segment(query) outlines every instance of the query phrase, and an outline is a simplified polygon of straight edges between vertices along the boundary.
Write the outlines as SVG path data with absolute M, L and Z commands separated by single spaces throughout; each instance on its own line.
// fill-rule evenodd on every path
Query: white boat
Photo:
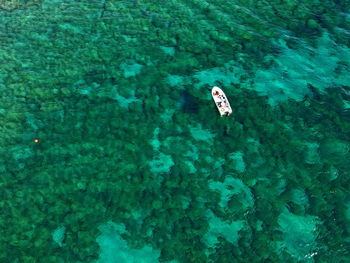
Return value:
M 218 109 L 221 116 L 225 115 L 228 116 L 232 113 L 232 109 L 226 96 L 224 92 L 218 87 L 214 86 L 212 89 L 211 93 L 214 101 Z

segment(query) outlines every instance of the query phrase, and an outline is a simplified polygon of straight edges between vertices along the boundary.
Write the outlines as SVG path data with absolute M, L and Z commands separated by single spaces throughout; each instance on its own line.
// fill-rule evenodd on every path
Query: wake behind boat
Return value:
M 218 87 L 214 86 L 211 91 L 213 99 L 218 109 L 221 116 L 225 115 L 228 116 L 232 113 L 232 109 L 226 96 L 224 92 Z

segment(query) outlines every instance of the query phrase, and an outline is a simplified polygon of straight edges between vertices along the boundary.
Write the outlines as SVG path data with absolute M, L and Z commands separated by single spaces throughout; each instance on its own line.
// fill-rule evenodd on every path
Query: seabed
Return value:
M 350 76 L 350 18 L 348 1 L 267 1 L 216 0 L 208 2 L 202 0 L 186 1 L 107 0 L 103 1 L 35 0 L 28 1 L 0 0 L 0 232 L 0 263 L 44 263 L 149 263 L 322 262 L 342 263 L 349 261 L 350 241 Z M 209 92 L 214 85 L 222 88 L 229 99 L 233 112 L 228 118 L 220 118 Z

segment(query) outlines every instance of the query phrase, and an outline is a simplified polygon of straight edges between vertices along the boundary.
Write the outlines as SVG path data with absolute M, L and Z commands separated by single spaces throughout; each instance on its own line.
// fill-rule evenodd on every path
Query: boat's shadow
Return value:
M 185 90 L 181 92 L 180 103 L 181 110 L 186 113 L 188 113 L 197 114 L 199 110 L 199 99 L 194 96 L 187 91 Z

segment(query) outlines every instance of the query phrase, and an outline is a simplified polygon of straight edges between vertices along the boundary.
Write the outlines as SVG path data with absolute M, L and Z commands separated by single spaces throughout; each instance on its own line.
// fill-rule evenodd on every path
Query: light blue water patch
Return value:
M 245 170 L 245 163 L 243 158 L 243 154 L 240 152 L 234 152 L 236 153 L 231 153 L 229 156 L 230 159 L 234 161 L 235 165 L 235 170 L 239 172 L 244 172 Z
M 255 85 L 246 87 L 257 91 L 262 95 L 268 95 L 270 104 L 275 104 L 286 99 L 290 98 L 298 101 L 302 100 L 304 96 L 310 92 L 306 85 L 310 84 L 321 91 L 334 85 L 350 85 L 350 78 L 346 66 L 350 60 L 350 49 L 346 47 L 337 45 L 331 40 L 328 34 L 324 34 L 318 41 L 317 47 L 313 48 L 307 45 L 301 46 L 297 49 L 290 49 L 284 41 L 280 40 L 279 45 L 282 52 L 278 57 L 266 56 L 265 60 L 272 60 L 277 64 L 266 70 L 257 70 L 254 80 Z
M 209 85 L 212 86 L 216 85 L 217 81 L 219 81 L 225 85 L 225 86 L 229 86 L 232 84 L 236 84 L 240 83 L 240 77 L 243 72 L 238 64 L 234 61 L 230 61 L 226 63 L 221 67 L 217 67 L 201 71 L 193 75 L 193 78 L 197 80 L 198 82 L 193 85 L 197 88 L 199 88 L 205 85 Z
M 199 159 L 199 152 L 198 148 L 191 143 L 192 142 L 187 142 L 187 144 L 190 149 L 189 152 L 188 150 L 184 156 L 189 158 L 193 160 L 194 160 L 194 161 Z
M 82 31 L 82 28 L 69 23 L 63 23 L 59 25 L 59 28 L 65 31 L 75 34 L 84 33 L 84 31 Z
M 125 240 L 120 235 L 126 233 L 125 225 L 121 224 L 116 224 L 112 222 L 108 222 L 108 223 L 99 227 L 101 233 L 96 240 L 100 247 L 100 252 L 99 259 L 95 262 L 98 263 L 159 263 L 158 259 L 160 255 L 160 250 L 156 250 L 149 246 L 145 246 L 140 249 L 134 249 L 130 248 Z
M 199 71 L 191 76 L 187 76 L 171 75 L 167 76 L 166 81 L 168 84 L 174 87 L 177 86 L 177 87 L 190 84 L 197 88 L 204 86 L 212 86 L 216 85 L 218 81 L 222 83 L 226 86 L 229 86 L 233 84 L 239 84 L 241 77 L 245 72 L 239 64 L 235 61 L 230 61 L 219 67 L 210 68 L 205 70 Z M 210 93 L 206 93 L 209 94 L 208 98 L 210 97 Z
M 161 144 L 159 140 L 159 134 L 160 130 L 161 129 L 157 128 L 153 131 L 153 137 L 150 141 L 150 145 L 151 144 L 154 151 L 159 151 L 160 146 Z
M 184 161 L 184 162 L 188 168 L 188 172 L 189 174 L 193 174 L 197 172 L 197 170 L 193 163 L 190 161 Z
M 127 108 L 130 103 L 138 102 L 141 100 L 137 98 L 136 98 L 134 94 L 134 91 L 132 91 L 129 97 L 124 97 L 118 94 L 115 95 L 114 99 L 117 100 L 117 101 L 121 107 L 126 108 Z
M 125 78 L 129 78 L 130 77 L 135 76 L 140 73 L 143 66 L 143 65 L 137 63 L 133 60 L 130 60 L 126 62 L 121 64 L 120 67 L 121 70 L 123 70 L 124 76 Z
M 285 191 L 287 184 L 287 180 L 284 178 L 280 178 L 280 179 L 276 185 L 273 190 L 276 191 L 277 194 L 279 195 Z
M 308 215 L 304 216 L 299 216 L 292 213 L 286 208 L 285 208 L 278 218 L 278 222 L 280 229 L 283 233 L 283 241 L 276 242 L 279 254 L 285 248 L 291 255 L 299 260 L 305 260 L 307 259 L 312 262 L 312 257 L 310 257 L 314 252 L 316 248 L 317 228 L 317 224 L 320 224 L 317 217 Z
M 28 114 L 25 114 L 26 122 L 30 128 L 31 127 L 33 130 L 37 130 L 40 127 L 42 126 L 42 122 L 38 119 L 37 119 L 35 115 L 30 113 L 26 113 Z
M 79 82 L 77 82 L 73 84 L 77 86 L 81 86 L 82 87 L 77 87 L 76 90 L 79 93 L 83 95 L 87 95 L 93 93 L 97 95 L 98 96 L 103 97 L 103 94 L 104 96 L 106 92 L 103 91 L 105 90 L 101 90 L 100 86 L 101 85 L 95 82 L 91 83 L 91 85 L 83 85 L 85 84 L 83 80 L 77 81 Z M 110 93 L 112 92 L 111 90 Z
M 309 202 L 308 198 L 304 190 L 300 188 L 297 188 L 292 190 L 292 201 L 297 204 L 303 206 L 308 206 Z
M 174 166 L 174 162 L 171 156 L 172 155 L 167 155 L 163 153 L 159 153 L 154 159 L 149 162 L 149 167 L 150 165 L 151 172 L 156 173 L 169 173 L 172 166 Z
M 338 169 L 334 166 L 331 166 L 329 170 L 330 177 L 330 181 L 331 179 L 332 181 L 338 178 L 339 173 Z
M 114 85 L 110 85 L 102 86 L 98 83 L 94 82 L 90 85 L 82 85 L 82 87 L 79 87 L 75 89 L 81 94 L 94 96 L 102 98 L 107 98 L 115 100 L 118 104 L 117 105 L 125 109 L 128 108 L 129 104 L 139 102 L 141 102 L 141 100 L 135 96 L 135 91 L 127 88 L 128 87 L 122 87 Z M 76 83 L 76 85 L 82 84 L 80 83 Z
M 189 77 L 188 76 L 172 75 L 168 75 L 166 79 L 165 80 L 170 86 L 175 87 L 180 87 L 187 84 L 191 83 L 191 81 Z
M 239 231 L 243 228 L 245 223 L 242 220 L 238 221 L 234 221 L 230 223 L 224 221 L 217 217 L 210 211 L 208 211 L 207 216 L 209 223 L 210 228 L 208 232 L 204 235 L 204 242 L 208 248 L 212 248 L 215 247 L 218 242 L 218 237 L 220 237 L 224 238 L 229 242 L 234 245 L 238 245 L 237 244 L 239 237 Z
M 263 222 L 261 220 L 257 220 L 257 222 L 256 227 L 257 231 L 262 231 L 263 229 Z
M 224 182 L 215 181 L 211 180 L 209 183 L 209 187 L 213 190 L 219 192 L 221 196 L 221 200 L 219 204 L 222 208 L 225 208 L 230 200 L 233 196 L 237 195 L 238 200 L 239 200 L 244 208 L 252 207 L 254 203 L 254 199 L 252 194 L 249 188 L 240 180 L 235 178 L 229 177 L 227 177 Z
M 161 50 L 166 54 L 171 55 L 169 56 L 174 56 L 175 52 L 175 48 L 174 47 L 170 47 L 160 46 Z
M 309 164 L 314 164 L 319 162 L 320 161 L 319 148 L 319 144 L 315 142 L 306 142 L 308 143 L 304 143 L 306 149 L 305 150 L 305 161 Z
M 165 122 L 163 123 L 166 123 L 172 120 L 172 118 L 175 112 L 175 109 L 166 109 L 160 114 L 160 118 Z
M 335 45 L 327 33 L 318 39 L 318 44 L 315 49 L 306 44 L 302 45 L 297 49 L 293 49 L 289 48 L 284 40 L 280 40 L 276 45 L 281 50 L 281 54 L 276 57 L 269 55 L 265 56 L 265 61 L 275 61 L 274 65 L 267 69 L 257 69 L 253 78 L 253 84 L 250 82 L 241 81 L 241 76 L 252 77 L 237 61 L 229 61 L 222 66 L 199 71 L 191 76 L 168 76 L 167 81 L 171 86 L 180 86 L 190 83 L 190 79 L 194 80 L 194 86 L 197 88 L 204 86 L 216 86 L 218 81 L 223 84 L 223 87 L 230 87 L 234 84 L 239 84 L 245 88 L 255 90 L 261 95 L 268 96 L 270 104 L 274 105 L 279 102 L 284 101 L 290 98 L 299 101 L 303 99 L 305 95 L 311 93 L 307 86 L 310 84 L 322 91 L 326 88 L 336 85 L 350 85 L 350 78 L 348 72 L 350 57 L 350 49 L 344 46 Z
M 13 146 L 10 150 L 11 153 L 14 160 L 19 161 L 26 159 L 28 159 L 32 157 L 34 153 L 32 148 L 28 147 L 24 147 L 19 145 L 17 146 Z
M 203 141 L 212 143 L 212 140 L 216 135 L 205 129 L 199 124 L 195 127 L 196 126 L 191 126 L 190 128 L 190 132 L 193 138 L 198 141 Z

